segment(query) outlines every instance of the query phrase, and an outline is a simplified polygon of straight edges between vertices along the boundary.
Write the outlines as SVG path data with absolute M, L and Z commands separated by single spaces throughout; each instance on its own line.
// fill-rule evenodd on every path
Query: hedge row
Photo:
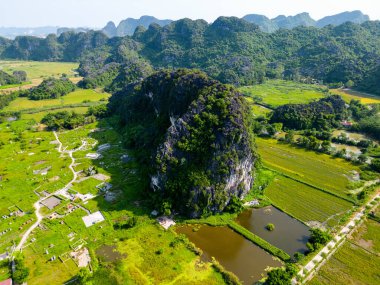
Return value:
M 228 223 L 228 225 L 231 229 L 240 234 L 257 245 L 271 254 L 279 258 L 284 261 L 288 261 L 290 260 L 290 256 L 284 251 L 274 246 L 263 239 L 257 236 L 245 228 L 233 221 L 232 221 Z

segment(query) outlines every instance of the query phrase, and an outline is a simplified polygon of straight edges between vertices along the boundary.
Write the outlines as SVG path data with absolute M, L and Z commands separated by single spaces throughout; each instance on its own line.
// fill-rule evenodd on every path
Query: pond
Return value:
M 99 258 L 107 262 L 114 262 L 122 259 L 126 257 L 126 256 L 122 254 L 118 251 L 117 250 L 115 245 L 104 245 L 100 247 L 96 250 L 96 252 L 97 256 L 101 257 Z
M 292 256 L 296 252 L 306 253 L 307 249 L 306 244 L 310 235 L 309 228 L 302 223 L 274 207 L 272 206 L 262 208 L 246 210 L 239 215 L 237 219 L 237 222 L 258 236 L 259 236 L 275 246 L 283 250 Z M 270 231 L 266 229 L 268 223 L 274 224 L 274 230 Z
M 265 270 L 268 266 L 273 267 L 277 267 L 282 265 L 281 261 L 276 260 L 269 254 L 262 249 L 227 227 L 222 227 L 200 226 L 199 230 L 194 230 L 194 226 L 181 226 L 176 229 L 177 233 L 185 234 L 189 239 L 192 242 L 203 251 L 202 259 L 205 261 L 211 261 L 211 257 L 213 257 L 229 271 L 233 272 L 245 284 L 253 284 L 261 279 L 263 274 L 265 275 Z

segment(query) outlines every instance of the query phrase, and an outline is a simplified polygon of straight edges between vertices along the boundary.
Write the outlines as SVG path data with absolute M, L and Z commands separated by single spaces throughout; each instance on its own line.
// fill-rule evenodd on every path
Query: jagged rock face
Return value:
M 151 152 L 151 167 L 150 176 L 152 189 L 160 198 L 164 202 L 168 202 L 173 210 L 191 217 L 198 217 L 206 213 L 214 213 L 223 211 L 233 196 L 243 198 L 251 188 L 253 182 L 252 175 L 256 158 L 252 137 L 248 129 L 249 121 L 247 117 L 249 113 L 248 109 L 243 98 L 234 88 L 223 85 L 216 81 L 208 79 L 203 73 L 181 70 L 173 72 L 160 72 L 148 78 L 138 87 L 133 88 L 139 92 L 134 96 L 132 109 L 139 105 L 138 101 L 143 102 L 146 110 L 153 114 L 153 120 L 148 120 L 143 128 L 149 129 L 153 126 L 161 130 L 162 134 L 156 132 L 156 137 L 160 137 Z M 133 113 L 124 120 L 127 125 L 131 123 L 130 119 L 137 120 Z M 152 116 L 146 111 L 145 118 Z
M 241 105 L 239 94 L 236 93 L 229 98 L 228 114 L 236 114 L 231 118 L 226 118 L 221 125 L 216 128 L 211 135 L 213 139 L 205 143 L 212 143 L 212 148 L 205 147 L 210 153 L 200 151 L 202 147 L 196 148 L 181 146 L 182 141 L 191 141 L 193 134 L 197 116 L 206 110 L 207 102 L 207 96 L 205 101 L 197 99 L 183 116 L 176 118 L 171 116 L 171 125 L 168 130 L 164 141 L 158 148 L 156 156 L 156 166 L 157 172 L 152 177 L 152 188 L 156 191 L 173 191 L 171 184 L 176 184 L 178 180 L 177 176 L 192 179 L 191 175 L 186 175 L 186 171 L 181 168 L 180 164 L 201 160 L 201 163 L 193 163 L 204 168 L 197 173 L 194 185 L 190 185 L 186 192 L 181 191 L 182 197 L 178 197 L 182 202 L 187 201 L 186 205 L 176 205 L 176 209 L 193 217 L 199 216 L 203 213 L 209 211 L 214 213 L 222 211 L 234 195 L 242 199 L 252 187 L 252 171 L 255 158 L 252 152 L 248 133 L 244 129 L 244 122 L 240 111 Z M 203 179 L 209 180 L 209 184 L 205 181 L 202 185 Z M 217 88 L 225 89 L 224 85 Z M 180 189 L 173 189 L 177 192 Z

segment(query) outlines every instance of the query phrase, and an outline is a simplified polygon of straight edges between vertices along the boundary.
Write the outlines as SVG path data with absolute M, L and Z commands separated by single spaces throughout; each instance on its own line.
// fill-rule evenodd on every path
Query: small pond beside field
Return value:
M 113 262 L 126 258 L 126 256 L 120 253 L 117 249 L 115 245 L 104 245 L 100 247 L 96 250 L 97 257 L 98 256 L 99 256 L 101 260 L 108 262 Z
M 202 259 L 206 261 L 211 261 L 212 256 L 213 257 L 228 270 L 234 273 L 246 285 L 253 284 L 261 279 L 263 274 L 265 274 L 265 270 L 268 266 L 273 267 L 281 266 L 281 262 L 275 259 L 269 254 L 262 249 L 227 227 L 222 227 L 200 226 L 197 230 L 192 226 L 181 226 L 176 229 L 177 233 L 185 234 L 189 239 L 192 242 L 203 251 Z
M 250 209 L 246 210 L 239 215 L 237 219 L 237 222 L 249 230 L 253 233 L 286 252 L 291 256 L 293 256 L 295 252 L 299 252 L 304 253 L 307 249 L 306 244 L 310 235 L 309 228 L 302 223 L 274 207 L 270 206 L 265 208 L 255 209 Z M 275 227 L 273 231 L 266 230 L 266 225 L 272 223 Z

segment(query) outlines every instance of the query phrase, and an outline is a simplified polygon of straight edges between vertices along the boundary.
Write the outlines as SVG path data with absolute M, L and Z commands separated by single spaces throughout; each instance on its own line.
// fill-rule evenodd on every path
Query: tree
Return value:
M 20 258 L 15 260 L 15 269 L 12 275 L 13 280 L 17 283 L 20 284 L 26 282 L 29 275 L 29 269 L 26 267 L 25 267 L 23 259 Z
M 348 88 L 352 88 L 354 86 L 354 82 L 352 80 L 348 80 L 345 84 L 345 87 Z
M 294 138 L 294 132 L 295 131 L 291 130 L 287 132 L 285 136 L 285 140 L 286 142 L 291 144 L 292 142 L 293 144 Z
M 375 171 L 380 172 L 380 159 L 373 159 L 370 166 L 371 166 L 371 168 Z
M 329 233 L 318 228 L 314 228 L 310 230 L 311 234 L 308 242 L 307 245 L 310 251 L 314 251 L 316 250 L 323 245 L 324 245 L 332 238 L 330 234 Z
M 368 156 L 364 154 L 360 154 L 358 157 L 358 162 L 362 164 L 366 163 L 367 159 L 368 161 Z
M 265 280 L 265 284 L 270 285 L 288 285 L 292 284 L 291 280 L 295 275 L 297 272 L 297 267 L 293 264 L 287 263 L 285 267 L 286 268 L 276 268 L 268 272 L 268 277 L 266 281 Z
M 266 225 L 266 229 L 269 231 L 273 231 L 275 228 L 274 224 L 273 223 L 269 223 Z
M 234 196 L 233 196 L 230 201 L 226 208 L 226 211 L 233 213 L 238 213 L 242 211 L 244 207 L 243 206 L 243 202 L 238 197 Z
M 331 149 L 331 145 L 330 141 L 328 141 L 324 140 L 321 145 L 321 151 L 325 153 L 330 153 Z
M 14 77 L 21 82 L 25 82 L 27 79 L 27 73 L 24 71 L 14 71 L 13 74 Z
M 88 282 L 91 277 L 91 273 L 88 268 L 81 268 L 77 275 L 77 284 L 82 285 L 88 284 Z

